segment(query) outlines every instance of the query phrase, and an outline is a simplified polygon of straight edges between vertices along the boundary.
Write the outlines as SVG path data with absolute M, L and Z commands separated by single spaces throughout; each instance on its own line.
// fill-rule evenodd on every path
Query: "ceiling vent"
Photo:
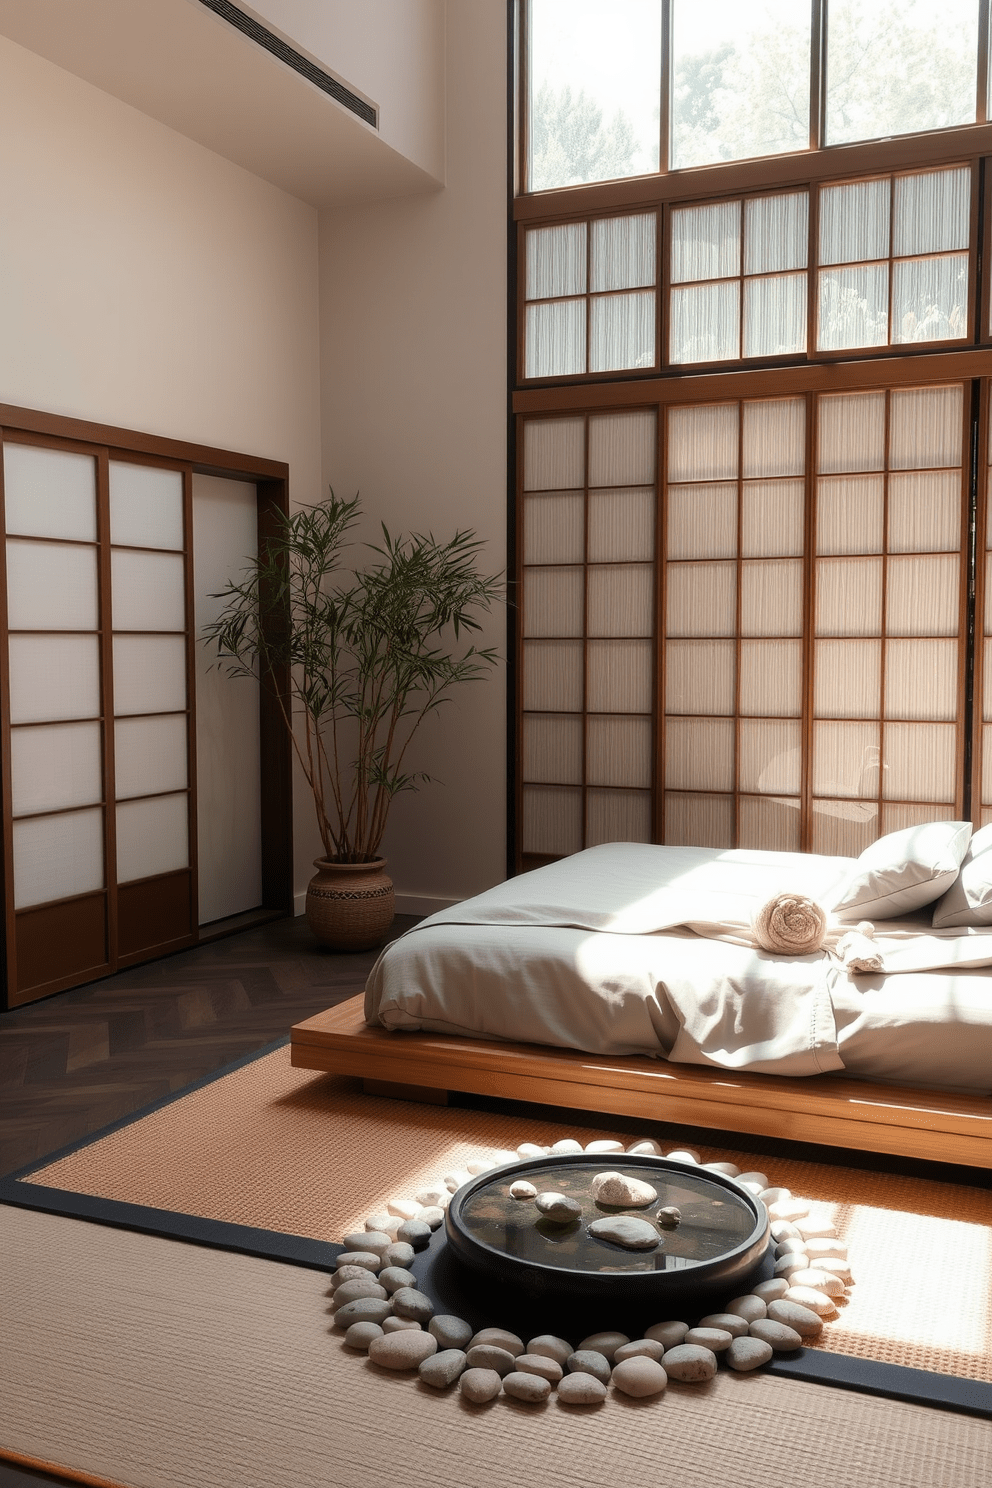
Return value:
M 378 128 L 377 109 L 358 96 L 253 18 L 226 0 L 199 0 L 202 4 L 254 42 L 269 52 L 374 128 Z

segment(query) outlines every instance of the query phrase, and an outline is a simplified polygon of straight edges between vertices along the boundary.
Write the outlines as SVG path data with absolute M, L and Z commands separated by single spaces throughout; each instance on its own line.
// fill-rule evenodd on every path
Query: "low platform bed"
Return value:
M 601 1057 L 574 1051 L 419 1032 L 392 1032 L 365 1024 L 363 997 L 356 997 L 292 1028 L 292 1064 L 297 1067 L 362 1078 L 372 1093 L 438 1102 L 454 1091 L 679 1124 L 982 1167 L 992 1167 L 992 1099 L 895 1086 L 881 1086 L 835 1074 L 798 1078 L 729 1072 L 645 1057 Z

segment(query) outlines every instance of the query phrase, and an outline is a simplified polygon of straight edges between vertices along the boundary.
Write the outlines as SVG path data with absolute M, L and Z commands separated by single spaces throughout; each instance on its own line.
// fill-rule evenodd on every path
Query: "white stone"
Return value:
M 829 1220 L 810 1217 L 796 1220 L 796 1226 L 804 1239 L 835 1239 L 837 1235 L 836 1226 Z
M 788 1289 L 789 1283 L 787 1278 L 778 1277 L 757 1284 L 753 1289 L 753 1295 L 757 1296 L 767 1304 L 774 1300 L 778 1300 L 784 1297 Z
M 699 1165 L 701 1160 L 699 1153 L 692 1149 L 684 1148 L 670 1151 L 667 1155 L 668 1160 L 673 1161 L 681 1162 L 694 1165 Z
M 703 1165 L 704 1169 L 718 1173 L 731 1178 L 737 1178 L 740 1174 L 740 1170 L 734 1163 L 722 1162 L 717 1162 L 707 1163 Z
M 774 1253 L 776 1260 L 786 1254 L 802 1252 L 808 1255 L 807 1242 L 800 1237 L 788 1237 L 776 1245 Z
M 551 1148 L 551 1155 L 570 1155 L 581 1154 L 583 1150 L 581 1143 L 574 1139 L 570 1138 L 564 1138 L 554 1143 Z
M 776 1259 L 774 1267 L 775 1276 L 789 1278 L 794 1272 L 804 1269 L 808 1266 L 808 1259 L 805 1252 L 793 1252 Z
M 607 1389 L 605 1384 L 588 1373 L 574 1372 L 565 1376 L 557 1387 L 557 1399 L 560 1404 L 582 1406 L 600 1405 L 606 1399 Z
M 365 1218 L 365 1230 L 383 1232 L 395 1237 L 396 1230 L 402 1221 L 399 1216 L 390 1214 L 386 1211 L 379 1211 Z
M 503 1377 L 512 1372 L 515 1367 L 514 1357 L 510 1352 L 495 1345 L 480 1344 L 471 1346 L 467 1351 L 468 1368 L 480 1368 L 492 1370 Z
M 376 1365 L 395 1370 L 415 1370 L 424 1360 L 437 1352 L 437 1340 L 430 1334 L 421 1330 L 402 1330 L 397 1332 L 389 1333 L 378 1339 L 373 1340 L 369 1346 L 369 1357 Z
M 730 1314 L 740 1316 L 749 1323 L 766 1316 L 767 1310 L 766 1304 L 763 1299 L 752 1293 L 735 1298 L 727 1304 L 724 1311 Z
M 737 1181 L 743 1185 L 757 1184 L 758 1188 L 757 1191 L 761 1192 L 769 1187 L 769 1180 L 766 1174 L 757 1170 L 753 1170 L 739 1174 Z
M 785 1221 L 772 1221 L 770 1228 L 771 1237 L 777 1244 L 788 1238 L 802 1238 L 794 1223 Z
M 423 1207 L 418 1200 L 400 1198 L 391 1200 L 387 1205 L 388 1213 L 399 1217 L 401 1221 L 414 1218 L 419 1208 Z
M 470 1324 L 455 1315 L 437 1314 L 429 1320 L 428 1329 L 437 1339 L 441 1350 L 465 1350 L 469 1344 L 474 1332 Z
M 832 1299 L 820 1290 L 805 1286 L 790 1286 L 784 1300 L 806 1308 L 821 1317 L 830 1316 L 836 1311 L 835 1305 Z
M 555 1224 L 572 1224 L 581 1217 L 582 1211 L 580 1203 L 575 1199 L 560 1193 L 548 1191 L 537 1195 L 535 1206 L 543 1218 Z
M 332 1292 L 336 1290 L 347 1281 L 357 1280 L 376 1281 L 376 1275 L 367 1268 L 362 1266 L 347 1264 L 334 1271 L 329 1278 Z
M 474 1176 L 478 1176 L 485 1172 L 489 1171 L 494 1165 L 489 1159 L 475 1159 L 466 1163 L 465 1167 L 467 1172 Z
M 383 1261 L 381 1256 L 372 1252 L 356 1251 L 342 1251 L 335 1260 L 335 1267 L 337 1271 L 347 1266 L 356 1266 L 374 1273 L 379 1271 L 382 1267 Z
M 665 1353 L 662 1364 L 669 1377 L 682 1382 L 701 1383 L 712 1379 L 717 1369 L 717 1357 L 711 1350 L 701 1346 L 681 1344 Z
M 819 1263 L 821 1259 L 834 1258 L 845 1261 L 848 1257 L 848 1247 L 838 1239 L 826 1238 L 811 1238 L 805 1242 L 808 1254 Z
M 447 1190 L 442 1186 L 436 1186 L 421 1190 L 415 1197 L 418 1204 L 424 1208 L 438 1205 L 443 1197 L 447 1194 Z
M 502 1387 L 502 1378 L 496 1371 L 483 1368 L 468 1368 L 461 1374 L 458 1382 L 460 1391 L 467 1400 L 474 1404 L 481 1404 L 490 1401 L 500 1394 Z
M 535 1199 L 537 1196 L 537 1190 L 535 1186 L 526 1180 L 521 1179 L 514 1182 L 510 1185 L 509 1194 L 513 1199 L 522 1201 Z
M 422 1323 L 428 1322 L 433 1315 L 434 1309 L 433 1304 L 427 1296 L 415 1288 L 399 1288 L 392 1295 L 391 1301 L 395 1312 L 398 1316 L 410 1318 Z
M 771 1320 L 785 1324 L 804 1338 L 817 1336 L 822 1330 L 822 1320 L 818 1314 L 806 1306 L 795 1303 L 787 1297 L 768 1303 L 768 1316 Z
M 753 1197 L 757 1198 L 762 1190 L 756 1182 L 748 1180 L 738 1179 L 740 1186 L 750 1193 Z
M 774 1203 L 787 1201 L 793 1197 L 791 1192 L 788 1188 L 782 1187 L 769 1187 L 760 1191 L 758 1196 L 765 1204 L 769 1206 Z
M 660 1237 L 656 1229 L 646 1221 L 632 1216 L 624 1215 L 616 1215 L 595 1220 L 587 1228 L 587 1232 L 595 1238 L 611 1242 L 627 1249 L 644 1251 L 656 1248 L 660 1242 Z
M 661 1145 L 653 1139 L 639 1139 L 627 1147 L 626 1151 L 627 1155 L 663 1156 L 663 1151 Z
M 821 1292 L 830 1297 L 835 1297 L 843 1295 L 845 1289 L 843 1280 L 839 1277 L 818 1268 L 811 1267 L 792 1274 L 790 1278 L 790 1290 L 799 1287 L 809 1287 Z
M 381 1256 L 393 1242 L 393 1237 L 384 1232 L 376 1231 L 366 1231 L 364 1232 L 354 1232 L 344 1236 L 343 1243 L 346 1250 L 371 1252 Z
M 727 1351 L 727 1361 L 730 1367 L 740 1372 L 749 1372 L 767 1363 L 772 1358 L 773 1348 L 770 1343 L 759 1338 L 749 1336 L 735 1339 Z
M 662 1321 L 646 1329 L 644 1335 L 646 1339 L 658 1341 L 666 1350 L 676 1347 L 682 1343 L 689 1327 L 688 1323 L 681 1321 Z
M 529 1142 L 525 1142 L 520 1144 L 516 1150 L 517 1157 L 522 1160 L 542 1157 L 548 1155 L 550 1149 L 546 1146 L 541 1145 Z
M 382 1324 L 382 1332 L 388 1333 L 421 1328 L 421 1323 L 410 1318 L 393 1316 L 385 1319 Z
M 383 1336 L 383 1328 L 372 1322 L 358 1322 L 350 1325 L 346 1332 L 344 1342 L 346 1347 L 366 1353 L 370 1344 L 375 1338 Z
M 393 1267 L 408 1268 L 412 1262 L 415 1254 L 413 1246 L 406 1242 L 394 1241 L 384 1253 L 382 1259 L 385 1267 Z
M 516 1152 L 505 1149 L 498 1149 L 492 1153 L 492 1159 L 494 1167 L 500 1167 L 509 1165 L 520 1161 Z
M 748 1321 L 739 1315 L 725 1312 L 721 1312 L 707 1315 L 701 1318 L 696 1328 L 717 1329 L 727 1332 L 733 1337 L 739 1337 L 747 1334 L 749 1326 Z M 706 1342 L 688 1335 L 684 1341 L 695 1342 Z
M 583 1150 L 587 1153 L 600 1155 L 618 1153 L 624 1153 L 624 1144 L 620 1141 L 613 1139 L 598 1139 L 588 1143 Z
M 347 1303 L 336 1310 L 334 1316 L 334 1326 L 346 1329 L 355 1322 L 372 1322 L 380 1326 L 393 1310 L 391 1300 L 363 1297 Z
M 636 1398 L 643 1398 L 659 1394 L 667 1385 L 668 1379 L 666 1371 L 662 1364 L 655 1359 L 645 1356 L 629 1357 L 614 1366 L 612 1377 L 612 1383 L 615 1389 L 626 1395 Z
M 770 1203 L 767 1210 L 771 1221 L 783 1221 L 794 1224 L 808 1216 L 810 1207 L 808 1203 L 800 1199 L 791 1198 Z
M 619 1207 L 645 1207 L 655 1202 L 659 1198 L 656 1190 L 650 1183 L 613 1171 L 597 1173 L 590 1185 L 590 1192 L 593 1198 L 601 1204 Z
M 850 1262 L 846 1260 L 832 1257 L 815 1258 L 810 1256 L 811 1264 L 815 1264 L 816 1268 L 834 1275 L 838 1277 L 847 1284 L 851 1283 L 853 1279 Z
M 600 1352 L 593 1350 L 577 1350 L 569 1356 L 566 1365 L 567 1373 L 579 1373 L 588 1374 L 604 1383 L 608 1383 L 612 1370 L 611 1362 Z
M 616 1350 L 614 1356 L 614 1363 L 619 1363 L 629 1358 L 645 1356 L 660 1362 L 665 1350 L 664 1345 L 658 1341 L 645 1338 L 640 1338 L 623 1345 Z
M 439 1206 L 429 1206 L 421 1209 L 415 1218 L 417 1222 L 426 1223 L 432 1231 L 440 1228 L 444 1221 L 444 1210 Z
M 460 1170 L 445 1176 L 445 1184 L 448 1190 L 449 1194 L 454 1194 L 460 1188 L 472 1180 L 472 1175 L 466 1170 Z
M 378 1275 L 378 1281 L 389 1295 L 402 1288 L 417 1287 L 416 1279 L 412 1272 L 402 1267 L 385 1267 Z
M 699 1326 L 689 1330 L 683 1342 L 683 1346 L 700 1346 L 715 1354 L 720 1353 L 728 1349 L 734 1339 L 734 1335 L 729 1331 L 717 1328 Z

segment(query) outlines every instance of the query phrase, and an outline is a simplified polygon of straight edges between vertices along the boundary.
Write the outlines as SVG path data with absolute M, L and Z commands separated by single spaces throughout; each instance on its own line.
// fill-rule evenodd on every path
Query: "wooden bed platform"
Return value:
M 831 1074 L 805 1079 L 732 1072 L 641 1057 L 613 1058 L 528 1044 L 503 1043 L 420 1032 L 393 1032 L 365 1025 L 362 995 L 299 1023 L 292 1029 L 291 1056 L 293 1066 L 363 1078 L 370 1092 L 439 1103 L 454 1091 L 638 1118 L 992 1168 L 992 1099 L 913 1088 L 878 1085 Z

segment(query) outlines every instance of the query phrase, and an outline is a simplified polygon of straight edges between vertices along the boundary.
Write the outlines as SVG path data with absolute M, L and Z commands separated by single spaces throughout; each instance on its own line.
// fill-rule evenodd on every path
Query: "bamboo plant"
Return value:
M 458 531 L 447 543 L 420 533 L 395 538 L 383 523 L 381 545 L 365 544 L 372 560 L 362 568 L 347 567 L 348 534 L 362 516 L 359 498 L 340 500 L 332 491 L 325 501 L 277 517 L 275 530 L 242 574 L 216 597 L 225 601 L 219 615 L 203 629 L 204 640 L 216 647 L 219 665 L 229 676 L 253 676 L 264 686 L 288 674 L 289 688 L 276 688 L 285 725 L 313 796 L 325 857 L 346 864 L 376 860 L 394 797 L 429 782 L 431 777 L 406 765 L 410 744 L 425 718 L 439 710 L 457 684 L 483 678 L 497 661 L 497 650 L 464 643 L 503 592 L 500 576 L 483 574 L 477 565 L 482 544 L 471 530 Z

